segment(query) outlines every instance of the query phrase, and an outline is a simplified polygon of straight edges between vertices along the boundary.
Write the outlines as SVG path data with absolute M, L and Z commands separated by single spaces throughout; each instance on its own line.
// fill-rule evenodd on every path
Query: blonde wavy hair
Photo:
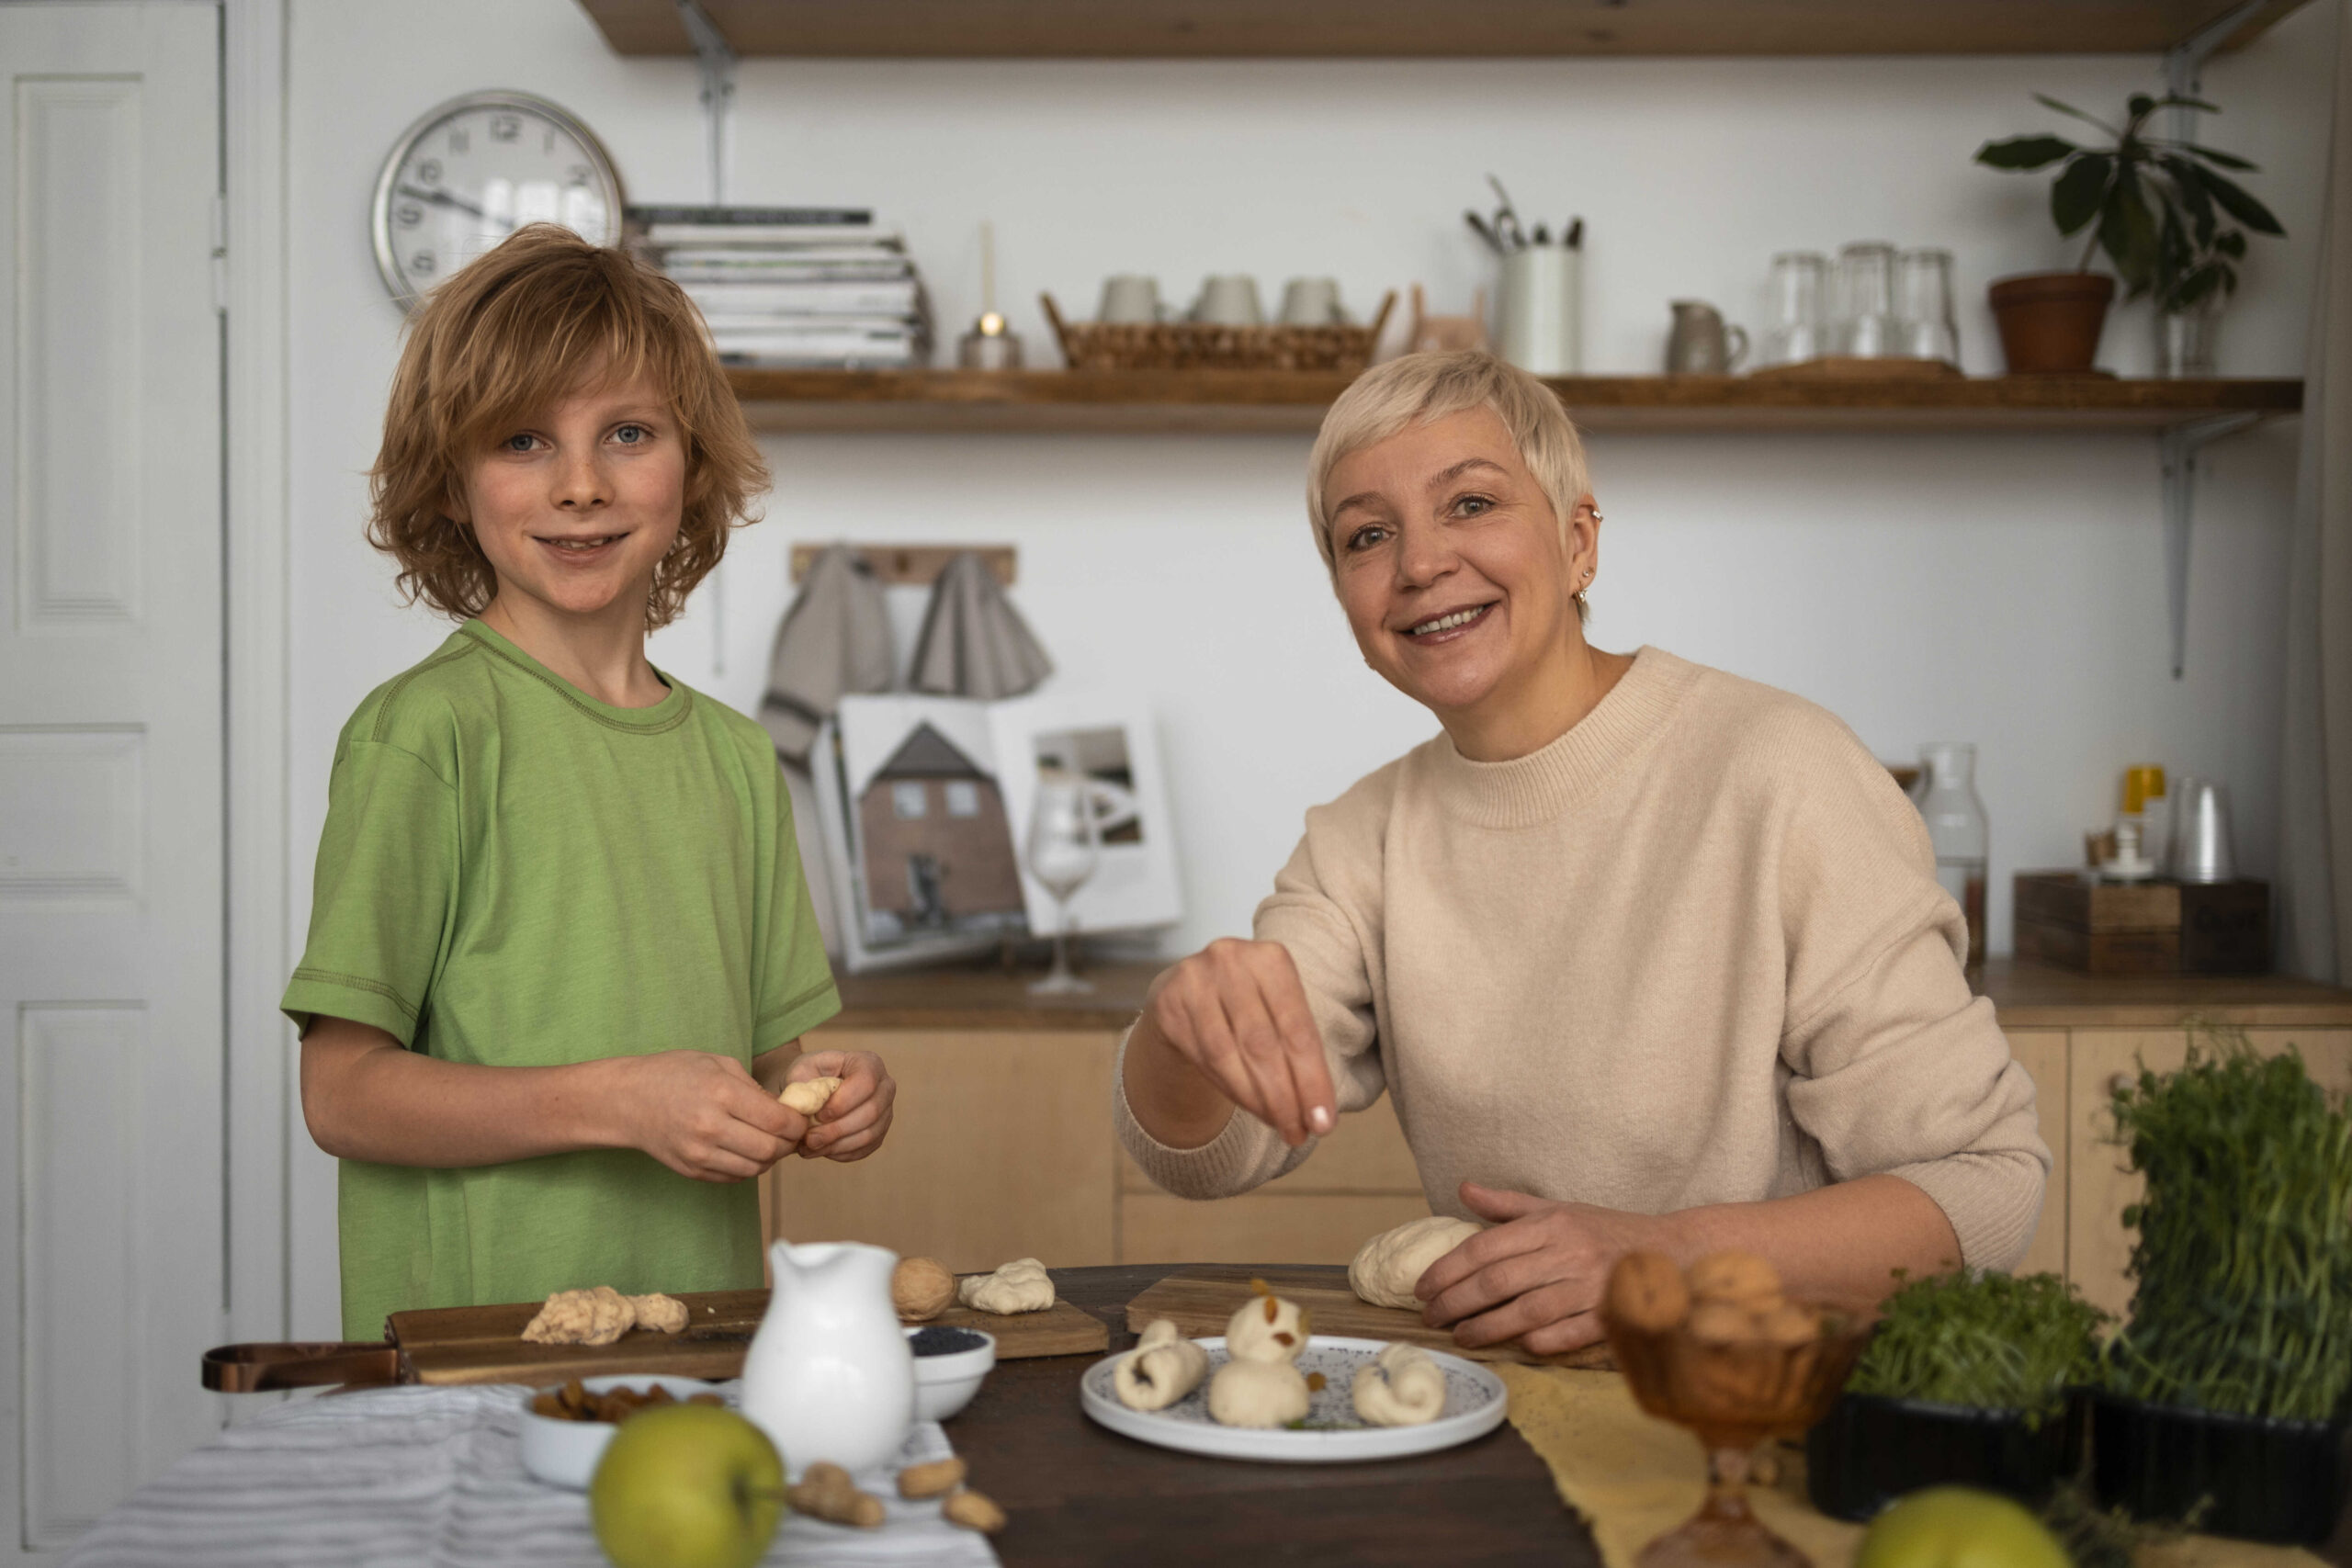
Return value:
M 391 388 L 379 453 L 370 473 L 372 506 L 366 536 L 399 563 L 398 585 L 407 598 L 459 621 L 479 615 L 497 593 L 496 575 L 469 527 L 455 520 L 469 469 L 511 427 L 586 386 L 646 377 L 665 390 L 685 449 L 685 492 L 677 543 L 657 566 L 645 613 L 649 630 L 674 620 L 693 589 L 720 562 L 732 527 L 758 519 L 749 507 L 770 478 L 695 308 L 677 285 L 623 251 L 594 245 L 550 223 L 526 226 L 434 289 L 415 313 Z
M 1329 571 L 1337 572 L 1326 491 L 1333 469 L 1348 457 L 1418 424 L 1481 407 L 1492 411 L 1507 428 L 1518 454 L 1550 501 L 1565 538 L 1578 499 L 1589 491 L 1589 475 L 1582 441 L 1560 401 L 1540 379 L 1484 350 L 1410 354 L 1367 370 L 1344 391 L 1326 415 L 1310 457 L 1306 499 L 1315 541 Z M 1580 618 L 1589 613 L 1580 594 L 1575 598 Z

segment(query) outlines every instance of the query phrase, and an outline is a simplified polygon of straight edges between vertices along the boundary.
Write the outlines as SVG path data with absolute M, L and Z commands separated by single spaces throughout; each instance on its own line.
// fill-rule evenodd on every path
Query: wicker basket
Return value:
M 1354 374 L 1365 369 L 1396 296 L 1386 293 L 1371 324 L 1303 327 L 1283 325 L 1245 327 L 1183 321 L 1155 323 L 1066 323 L 1050 295 L 1040 296 L 1043 309 L 1057 337 L 1069 368 L 1080 370 L 1167 369 L 1297 370 Z

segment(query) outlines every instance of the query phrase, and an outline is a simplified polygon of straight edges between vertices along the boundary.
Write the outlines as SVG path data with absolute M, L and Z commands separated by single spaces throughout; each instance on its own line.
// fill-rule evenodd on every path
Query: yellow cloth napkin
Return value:
M 1691 1432 L 1642 1413 L 1618 1373 L 1499 1364 L 1493 1368 L 1508 1384 L 1510 1423 L 1545 1462 L 1564 1500 L 1591 1529 L 1606 1568 L 1634 1568 L 1638 1553 L 1652 1539 L 1683 1522 L 1697 1509 L 1705 1491 L 1706 1465 L 1701 1446 Z M 1826 1518 L 1805 1502 L 1803 1453 L 1781 1447 L 1781 1473 L 1776 1485 L 1750 1484 L 1750 1504 L 1760 1521 L 1825 1568 L 1842 1568 L 1852 1561 L 1863 1528 Z M 2327 1568 L 2321 1559 L 2305 1551 L 2191 1536 L 2143 1551 L 2139 1568 Z

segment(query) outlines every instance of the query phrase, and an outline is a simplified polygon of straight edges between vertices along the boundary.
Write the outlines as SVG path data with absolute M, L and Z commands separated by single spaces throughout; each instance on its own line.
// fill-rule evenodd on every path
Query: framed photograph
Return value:
M 816 740 L 811 758 L 844 967 L 854 973 L 978 953 L 994 948 L 1005 933 L 1026 931 L 1027 904 L 1008 806 L 994 761 L 988 705 L 966 699 L 894 695 L 845 697 Z
M 1070 893 L 1069 906 L 1078 932 L 1135 931 L 1172 924 L 1182 918 L 1182 900 L 1164 778 L 1151 716 L 1143 703 L 1113 696 L 1051 694 L 1017 698 L 988 705 L 992 748 L 1016 841 L 1023 851 L 1019 863 L 1030 930 L 1050 934 L 1061 919 L 1061 904 L 1035 873 L 1030 847 L 1037 782 L 1043 773 L 1074 774 L 1084 781 L 1092 808 L 1097 843 L 1094 868 Z

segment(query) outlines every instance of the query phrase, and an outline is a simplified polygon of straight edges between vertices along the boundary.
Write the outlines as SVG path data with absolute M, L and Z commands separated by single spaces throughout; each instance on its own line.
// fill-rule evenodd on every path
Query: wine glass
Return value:
M 1099 836 L 1091 782 L 1082 775 L 1059 767 L 1040 769 L 1032 813 L 1026 852 L 1027 869 L 1054 897 L 1059 908 L 1055 933 L 1052 970 L 1027 988 L 1034 995 L 1091 994 L 1094 986 L 1073 973 L 1069 964 L 1069 934 L 1074 922 L 1069 900 L 1096 870 L 1099 855 Z

